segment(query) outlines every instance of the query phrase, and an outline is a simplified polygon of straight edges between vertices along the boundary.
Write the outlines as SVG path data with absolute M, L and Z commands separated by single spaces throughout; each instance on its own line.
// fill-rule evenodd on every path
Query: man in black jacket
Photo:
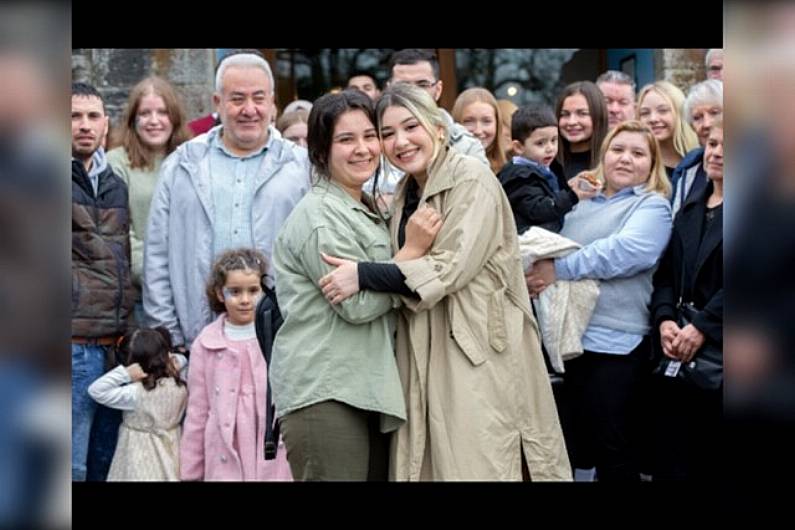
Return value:
M 129 215 L 127 186 L 108 166 L 101 144 L 107 131 L 108 121 L 101 95 L 94 87 L 83 83 L 72 83 L 72 378 L 72 479 L 79 482 L 86 479 L 90 437 L 98 405 L 87 395 L 87 387 L 104 372 L 106 358 L 125 328 L 134 300 L 134 293 L 130 277 Z M 104 479 L 114 450 L 120 414 L 109 409 L 98 413 L 104 418 L 97 421 L 91 452 L 97 455 L 99 471 L 95 478 Z

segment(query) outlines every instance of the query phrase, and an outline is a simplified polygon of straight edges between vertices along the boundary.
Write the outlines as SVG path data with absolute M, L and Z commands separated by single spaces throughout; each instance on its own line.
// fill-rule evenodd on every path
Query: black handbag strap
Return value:
M 270 374 L 273 341 L 282 321 L 281 315 L 279 310 L 275 291 L 265 284 L 265 276 L 263 276 L 261 284 L 264 294 L 257 306 L 255 323 L 256 335 Z M 266 392 L 266 418 L 264 448 L 264 456 L 266 460 L 272 460 L 276 458 L 280 431 L 279 421 L 275 419 L 275 407 L 273 403 L 271 386 L 269 381 Z
M 272 388 L 270 382 L 268 382 L 266 394 L 266 424 L 264 446 L 264 455 L 266 460 L 270 460 L 275 459 L 277 453 L 280 427 L 278 421 L 275 421 L 275 408 L 272 397 Z M 271 318 L 265 318 L 264 327 L 265 325 L 266 346 L 263 350 L 263 354 L 265 358 L 270 374 L 270 369 L 272 354 L 272 344 L 275 331 L 272 328 Z

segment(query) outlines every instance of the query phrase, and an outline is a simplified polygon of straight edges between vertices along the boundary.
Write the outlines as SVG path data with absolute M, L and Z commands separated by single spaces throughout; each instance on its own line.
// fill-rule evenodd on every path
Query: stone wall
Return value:
M 120 119 L 130 90 L 137 82 L 149 75 L 158 75 L 168 80 L 174 85 L 184 102 L 188 120 L 205 115 L 212 111 L 211 95 L 213 91 L 215 60 L 214 50 L 210 49 L 74 49 L 72 53 L 72 80 L 92 83 L 105 97 L 108 112 L 114 124 Z
M 73 79 L 92 83 L 102 92 L 107 102 L 108 111 L 115 123 L 122 113 L 130 88 L 142 78 L 153 73 L 162 76 L 174 84 L 183 98 L 189 120 L 212 112 L 211 96 L 214 82 L 215 55 L 213 49 L 75 49 L 72 53 L 72 69 Z M 654 52 L 655 78 L 668 80 L 676 85 L 686 93 L 690 86 L 707 78 L 703 62 L 707 49 L 661 49 Z M 604 65 L 599 64 L 593 59 L 595 71 L 602 69 Z
M 655 78 L 668 81 L 681 88 L 686 95 L 691 86 L 706 79 L 706 73 L 704 61 L 707 49 L 660 49 L 655 52 Z

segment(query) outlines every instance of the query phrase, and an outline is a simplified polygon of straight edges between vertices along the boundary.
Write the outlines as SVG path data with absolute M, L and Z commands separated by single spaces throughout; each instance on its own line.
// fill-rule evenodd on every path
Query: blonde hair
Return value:
M 511 134 L 512 116 L 518 110 L 518 106 L 510 100 L 505 99 L 496 100 L 500 110 L 501 120 L 501 127 L 509 133 L 508 135 L 510 139 Z M 513 152 L 510 140 L 509 140 L 507 145 L 502 145 L 501 147 L 507 160 L 511 158 Z
M 649 147 L 652 161 L 650 169 L 650 174 L 644 190 L 657 193 L 667 198 L 671 195 L 671 185 L 664 167 L 658 141 L 649 127 L 638 120 L 631 120 L 619 124 L 607 134 L 602 144 L 599 157 L 599 163 L 595 170 L 595 177 L 605 184 L 604 165 L 605 156 L 613 139 L 622 132 L 637 133 L 644 135 Z
M 640 116 L 640 110 L 641 104 L 644 98 L 649 92 L 653 90 L 662 96 L 671 106 L 674 118 L 672 138 L 674 149 L 679 156 L 683 157 L 690 151 L 699 146 L 698 138 L 695 132 L 691 126 L 688 119 L 684 119 L 684 106 L 685 98 L 684 94 L 678 87 L 667 81 L 658 81 L 647 85 L 641 90 L 637 100 L 637 115 Z
M 502 119 L 503 119 L 503 125 L 507 124 L 510 130 L 510 121 L 513 114 L 515 112 L 518 110 L 518 106 L 510 100 L 505 99 L 497 100 L 497 106 L 499 107 Z
M 276 122 L 276 127 L 279 132 L 284 133 L 285 130 L 297 123 L 303 123 L 308 124 L 309 111 L 303 109 L 299 109 L 288 112 L 286 112 L 279 117 Z
M 501 140 L 503 125 L 503 120 L 501 116 L 501 112 L 496 99 L 488 90 L 478 87 L 474 87 L 464 91 L 459 95 L 454 104 L 452 111 L 452 116 L 455 122 L 462 123 L 464 112 L 469 105 L 478 102 L 485 103 L 491 106 L 495 112 L 496 131 L 494 139 L 486 150 L 486 154 L 489 160 L 492 171 L 496 173 L 505 165 L 506 161 L 505 153 L 501 144 Z
M 443 116 L 436 103 L 427 91 L 407 83 L 398 82 L 392 85 L 383 93 L 376 106 L 377 127 L 379 134 L 379 139 L 383 142 L 381 130 L 384 112 L 389 106 L 396 106 L 405 108 L 415 117 L 431 138 L 434 146 L 429 166 L 433 164 L 443 147 L 447 146 L 449 142 L 449 132 Z M 442 130 L 441 136 L 436 132 Z

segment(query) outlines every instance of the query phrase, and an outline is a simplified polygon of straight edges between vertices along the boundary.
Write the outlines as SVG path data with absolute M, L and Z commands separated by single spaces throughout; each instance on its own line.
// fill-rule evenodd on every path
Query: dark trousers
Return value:
M 655 377 L 653 383 L 655 398 L 655 459 L 654 480 L 717 480 L 721 479 L 722 449 L 726 444 L 723 432 L 722 388 L 715 390 L 704 390 L 691 385 L 679 379 L 664 377 Z
M 288 459 L 294 479 L 298 481 L 386 481 L 388 477 L 388 451 L 391 434 L 384 434 L 379 431 L 380 413 L 359 409 L 337 401 L 330 400 L 311 405 L 286 415 L 280 419 L 282 432 Z
M 106 481 L 115 451 L 118 439 L 119 429 L 124 415 L 121 410 L 111 408 L 98 404 L 91 428 L 87 461 L 86 481 Z
M 628 355 L 617 355 L 586 351 L 580 356 L 565 363 L 564 383 L 561 394 L 561 421 L 571 463 L 574 468 L 586 469 L 596 467 L 599 482 L 620 481 L 639 481 L 639 472 L 636 460 L 636 450 L 637 416 L 634 401 L 638 394 L 638 382 L 649 355 L 649 338 L 645 337 L 639 346 Z

